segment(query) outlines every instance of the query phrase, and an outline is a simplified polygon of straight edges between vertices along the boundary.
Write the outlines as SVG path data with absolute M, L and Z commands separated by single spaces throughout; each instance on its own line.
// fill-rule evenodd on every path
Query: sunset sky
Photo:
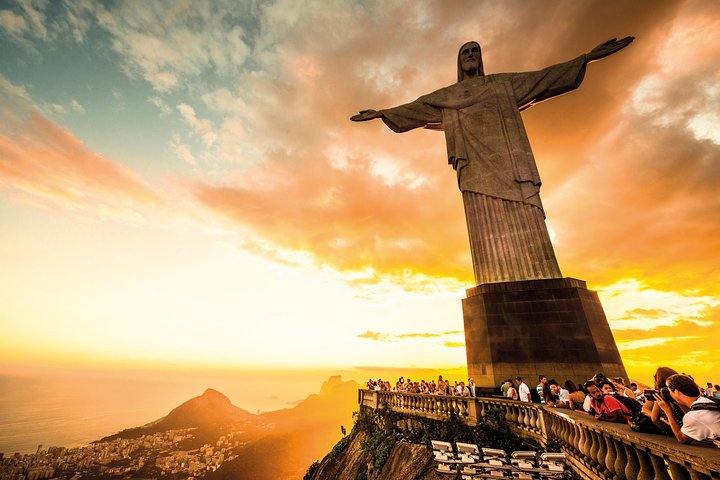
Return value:
M 396 135 L 380 122 L 351 123 L 349 117 L 361 109 L 397 106 L 455 81 L 457 48 L 468 39 L 481 42 L 486 73 L 533 70 L 570 59 L 613 37 L 636 36 L 632 46 L 590 67 L 580 89 L 522 113 L 544 184 L 541 193 L 562 275 L 583 279 L 599 293 L 630 377 L 648 381 L 659 364 L 693 374 L 698 381 L 720 382 L 720 15 L 717 1 L 297 1 L 0 1 L 0 371 L 26 366 L 194 368 L 321 368 L 364 366 L 445 368 L 465 366 L 461 300 L 473 277 L 462 202 L 453 170 L 447 165 L 443 133 L 421 130 Z

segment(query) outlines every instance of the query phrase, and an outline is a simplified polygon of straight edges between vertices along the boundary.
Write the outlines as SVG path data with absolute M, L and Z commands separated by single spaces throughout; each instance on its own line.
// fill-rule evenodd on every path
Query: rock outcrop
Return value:
M 364 450 L 362 445 L 368 435 L 364 432 L 358 432 L 346 448 L 341 452 L 328 454 L 322 461 L 313 474 L 311 480 L 356 480 L 364 478 L 368 480 L 440 480 L 443 476 L 435 472 L 430 450 L 424 445 L 402 441 L 395 443 L 386 461 L 379 469 L 375 468 L 372 453 Z

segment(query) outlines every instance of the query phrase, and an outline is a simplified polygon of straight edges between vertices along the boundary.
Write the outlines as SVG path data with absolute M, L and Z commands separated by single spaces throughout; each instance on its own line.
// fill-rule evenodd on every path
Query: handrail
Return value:
M 720 448 L 679 444 L 674 438 L 635 432 L 625 425 L 600 421 L 583 413 L 501 398 L 463 397 L 366 390 L 359 390 L 359 402 L 361 406 L 373 409 L 387 409 L 405 414 L 438 420 L 447 420 L 453 415 L 469 425 L 475 425 L 492 410 L 501 411 L 513 434 L 546 447 L 550 439 L 560 443 L 561 449 L 568 457 L 568 462 L 576 472 L 585 478 L 596 480 L 615 478 L 622 480 L 707 480 L 720 478 Z

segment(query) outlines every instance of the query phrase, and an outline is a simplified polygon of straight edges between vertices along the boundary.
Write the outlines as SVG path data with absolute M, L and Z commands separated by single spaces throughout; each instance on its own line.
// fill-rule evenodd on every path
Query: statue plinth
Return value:
M 521 376 L 532 389 L 541 373 L 561 384 L 568 379 L 578 383 L 586 381 L 600 371 L 608 377 L 620 376 L 627 380 L 627 375 L 596 291 L 588 290 L 584 281 L 571 278 L 558 278 L 482 284 L 467 290 L 467 298 L 462 300 L 469 376 L 481 387 L 497 387 L 505 380 Z

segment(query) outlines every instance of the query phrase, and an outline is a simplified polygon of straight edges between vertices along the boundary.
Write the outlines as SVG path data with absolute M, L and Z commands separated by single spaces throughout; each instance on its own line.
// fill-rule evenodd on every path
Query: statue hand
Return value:
M 619 40 L 614 38 L 603 43 L 597 46 L 590 52 L 586 56 L 588 63 L 599 60 L 616 52 L 624 48 L 634 40 L 634 37 L 629 36 Z
M 361 110 L 358 114 L 351 117 L 351 120 L 356 122 L 361 121 L 366 121 L 382 117 L 382 114 L 375 110 L 369 109 L 367 110 Z

